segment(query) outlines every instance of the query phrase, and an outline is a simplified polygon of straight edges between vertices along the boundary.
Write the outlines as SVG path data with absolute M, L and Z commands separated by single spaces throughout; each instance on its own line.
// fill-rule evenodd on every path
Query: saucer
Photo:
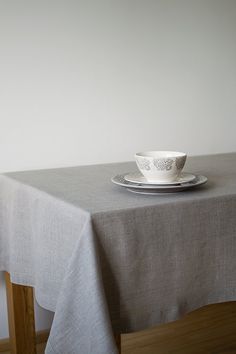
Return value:
M 165 182 L 149 181 L 139 172 L 133 172 L 126 174 L 124 177 L 125 180 L 129 182 L 141 184 L 146 185 L 176 185 L 189 182 L 194 180 L 196 177 L 196 175 L 188 173 L 181 173 L 181 174 L 176 180 L 169 182 Z
M 168 185 L 151 185 L 147 184 L 145 185 L 127 181 L 124 177 L 128 174 L 127 173 L 123 174 L 117 175 L 111 179 L 113 183 L 125 188 L 132 192 L 134 192 L 144 194 L 148 194 L 169 193 L 174 193 L 191 189 L 195 188 L 206 183 L 207 181 L 207 177 L 200 175 L 196 175 L 194 180 L 180 184 Z

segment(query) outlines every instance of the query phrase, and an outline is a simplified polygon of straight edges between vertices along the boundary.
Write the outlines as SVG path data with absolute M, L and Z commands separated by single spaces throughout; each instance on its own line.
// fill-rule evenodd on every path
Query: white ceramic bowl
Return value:
M 179 176 L 185 164 L 187 156 L 184 152 L 164 151 L 148 151 L 146 152 L 140 152 L 135 154 L 135 159 L 138 167 L 140 171 L 145 177 L 149 181 L 160 183 L 166 183 L 175 181 Z

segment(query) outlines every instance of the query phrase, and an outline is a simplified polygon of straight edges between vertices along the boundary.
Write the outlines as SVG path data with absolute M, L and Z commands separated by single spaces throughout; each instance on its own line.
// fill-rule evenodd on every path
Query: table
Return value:
M 187 312 L 210 303 L 236 300 L 236 153 L 193 157 L 187 160 L 186 171 L 206 175 L 209 179 L 208 183 L 196 190 L 167 195 L 149 196 L 133 194 L 111 183 L 110 179 L 116 174 L 136 169 L 133 162 L 10 173 L 0 176 L 0 270 L 10 273 L 11 283 L 34 287 L 36 299 L 41 306 L 56 313 L 45 353 L 81 354 L 98 354 L 112 354 L 118 352 L 113 334 L 140 330 L 159 323 L 175 320 Z

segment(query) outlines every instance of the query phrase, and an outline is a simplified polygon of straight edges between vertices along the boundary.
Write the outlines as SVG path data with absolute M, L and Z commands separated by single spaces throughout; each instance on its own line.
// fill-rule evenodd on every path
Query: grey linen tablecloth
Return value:
M 135 331 L 178 318 L 189 311 L 209 303 L 236 300 L 236 153 L 189 158 L 185 170 L 205 175 L 210 179 L 207 184 L 195 190 L 173 194 L 150 196 L 133 194 L 111 183 L 110 179 L 116 174 L 136 170 L 133 162 L 11 173 L 0 176 L 0 270 L 10 272 L 12 281 L 19 284 L 34 286 L 37 301 L 43 307 L 55 313 L 46 353 L 75 354 L 108 354 L 117 353 L 112 333 Z

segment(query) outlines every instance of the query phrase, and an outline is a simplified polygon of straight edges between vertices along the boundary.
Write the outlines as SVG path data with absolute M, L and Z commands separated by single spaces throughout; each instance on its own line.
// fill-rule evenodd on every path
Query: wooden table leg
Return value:
M 116 346 L 117 344 L 119 354 L 121 354 L 121 334 L 116 334 L 113 336 L 115 336 Z
M 11 283 L 9 274 L 5 272 L 6 287 L 7 297 L 8 313 L 9 331 L 11 346 L 11 354 L 36 354 L 36 339 L 35 330 L 34 309 L 33 288 L 26 286 L 18 285 Z

